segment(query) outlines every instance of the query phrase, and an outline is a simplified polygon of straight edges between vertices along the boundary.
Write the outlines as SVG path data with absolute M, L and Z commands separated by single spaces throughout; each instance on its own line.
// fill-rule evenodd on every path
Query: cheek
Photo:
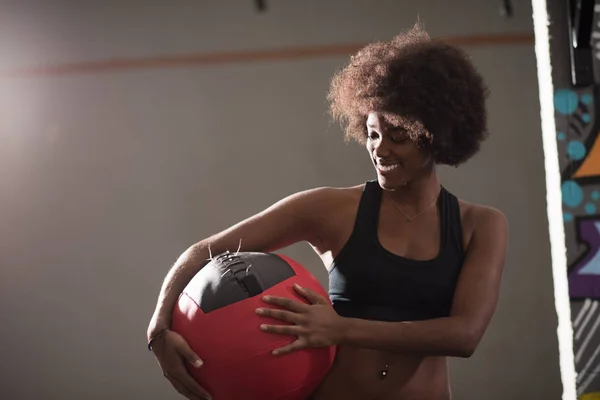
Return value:
M 432 158 L 431 154 L 427 153 L 419 152 L 418 156 L 416 158 L 418 161 L 418 166 L 421 168 L 426 168 L 431 164 Z
M 408 164 L 411 169 L 419 169 L 424 167 L 429 164 L 430 159 L 428 154 L 423 153 L 417 149 L 412 149 L 406 152 L 405 155 L 406 164 Z

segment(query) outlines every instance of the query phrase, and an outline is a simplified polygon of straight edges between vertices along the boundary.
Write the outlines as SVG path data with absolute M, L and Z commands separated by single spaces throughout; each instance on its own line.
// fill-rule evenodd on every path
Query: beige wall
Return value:
M 0 399 L 178 399 L 145 346 L 145 332 L 162 279 L 173 261 L 188 245 L 258 211 L 290 193 L 311 187 L 352 185 L 375 177 L 362 147 L 343 144 L 340 129 L 330 123 L 326 113 L 325 94 L 331 74 L 347 60 L 338 56 L 300 61 L 265 62 L 196 68 L 141 70 L 127 72 L 2 80 L 0 91 L 0 334 L 1 340 Z M 385 1 L 271 2 L 268 13 L 256 13 L 252 2 L 219 1 L 137 2 L 88 2 L 59 0 L 51 2 L 0 2 L 0 69 L 34 64 L 189 52 L 222 51 L 368 41 L 388 38 L 414 22 L 419 14 L 433 35 L 533 32 L 530 6 L 524 2 L 515 3 L 516 16 L 508 21 L 498 16 L 498 3 L 472 0 L 403 2 Z M 544 177 L 535 58 L 532 45 L 468 48 L 491 87 L 490 112 L 491 137 L 479 155 L 459 170 L 441 170 L 445 185 L 462 198 L 495 206 L 505 211 L 511 226 L 510 251 L 497 313 L 477 353 L 469 360 L 452 360 L 453 390 L 457 399 L 559 399 L 561 391 L 545 203 Z M 284 251 L 305 264 L 325 285 L 327 277 L 316 256 L 303 244 Z

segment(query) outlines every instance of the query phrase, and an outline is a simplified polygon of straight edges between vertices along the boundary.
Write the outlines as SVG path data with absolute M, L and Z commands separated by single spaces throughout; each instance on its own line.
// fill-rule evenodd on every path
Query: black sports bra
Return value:
M 384 321 L 403 321 L 420 320 L 449 316 L 456 284 L 464 259 L 464 252 L 462 242 L 462 229 L 458 199 L 442 187 L 438 201 L 441 225 L 441 238 L 440 253 L 433 259 L 425 261 L 412 260 L 389 252 L 380 243 L 378 237 L 378 224 L 382 190 L 377 181 L 368 181 L 365 185 L 361 198 L 353 231 L 350 238 L 333 262 L 329 271 L 329 295 L 335 309 L 341 316 Z

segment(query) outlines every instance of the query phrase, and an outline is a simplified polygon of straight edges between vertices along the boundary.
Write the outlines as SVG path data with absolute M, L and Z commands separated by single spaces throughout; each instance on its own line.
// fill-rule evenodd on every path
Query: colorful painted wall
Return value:
M 554 94 L 555 118 L 557 131 L 556 135 L 559 151 L 562 187 L 563 214 L 568 263 L 568 277 L 574 338 L 574 351 L 577 375 L 577 393 L 584 400 L 600 399 L 600 120 L 600 85 L 578 88 L 574 88 L 570 81 L 570 74 L 560 76 L 560 63 L 569 63 L 569 43 L 561 40 L 561 50 L 555 45 L 553 55 L 553 66 L 559 64 L 558 73 L 554 75 Z M 592 40 L 594 55 L 596 81 L 600 83 L 600 1 L 596 1 L 594 16 Z M 556 28 L 550 31 L 555 35 L 569 35 L 564 25 L 558 23 Z
M 567 247 L 569 288 L 573 318 L 575 359 L 578 376 L 578 390 L 581 394 L 592 388 L 600 392 L 600 291 L 600 126 L 596 119 L 598 103 L 598 97 L 592 89 L 580 90 L 561 88 L 555 91 L 555 100 L 557 131 L 562 177 L 563 212 Z

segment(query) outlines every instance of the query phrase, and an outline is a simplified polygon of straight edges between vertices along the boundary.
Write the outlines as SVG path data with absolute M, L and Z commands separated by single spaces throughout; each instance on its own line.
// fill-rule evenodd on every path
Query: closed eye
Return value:
M 391 129 L 390 128 L 389 134 L 390 137 L 393 143 L 403 143 L 405 142 L 410 138 L 406 129 L 402 127 L 395 127 Z
M 406 142 L 408 140 L 408 136 L 404 134 L 400 134 L 398 135 L 391 135 L 391 138 L 392 142 L 399 144 Z

